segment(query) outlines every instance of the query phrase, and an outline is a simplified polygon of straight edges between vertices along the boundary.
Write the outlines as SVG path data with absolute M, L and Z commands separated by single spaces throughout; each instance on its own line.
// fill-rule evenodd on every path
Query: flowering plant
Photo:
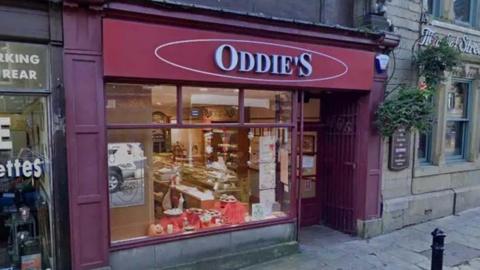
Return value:
M 416 130 L 421 133 L 425 133 L 431 128 L 433 121 L 433 109 L 432 100 L 435 95 L 435 91 L 438 85 L 445 79 L 444 72 L 452 70 L 459 62 L 460 55 L 459 51 L 454 48 L 450 47 L 446 39 L 442 39 L 433 45 L 421 50 L 415 55 L 414 59 L 418 69 L 420 78 L 424 78 L 417 87 L 401 87 L 395 94 L 384 101 L 377 110 L 375 123 L 381 135 L 385 137 L 390 137 L 398 128 L 404 128 L 408 131 Z

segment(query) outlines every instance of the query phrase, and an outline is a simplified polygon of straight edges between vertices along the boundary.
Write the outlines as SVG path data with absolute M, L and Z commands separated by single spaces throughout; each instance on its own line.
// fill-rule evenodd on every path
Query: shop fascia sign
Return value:
M 460 36 L 453 35 L 452 33 L 448 33 L 446 37 L 447 37 L 447 41 L 450 47 L 457 48 L 460 52 L 468 54 L 476 55 L 480 56 L 480 46 L 479 42 L 472 40 L 472 38 L 466 35 Z M 429 45 L 437 46 L 441 40 L 441 35 L 429 28 L 424 28 L 422 32 L 420 43 L 421 46 L 431 46 Z
M 43 162 L 40 158 L 36 158 L 32 160 L 21 160 L 18 158 L 13 160 L 7 160 L 4 164 L 0 164 L 0 178 L 6 177 L 10 178 L 15 177 L 24 177 L 28 178 L 32 177 L 37 178 L 41 177 L 43 173 L 43 169 L 42 166 Z M 11 122 L 9 117 L 0 117 L 0 151 L 11 151 L 13 147 L 12 141 L 10 139 L 11 134 L 10 129 Z
M 252 52 L 237 50 L 233 45 L 227 44 L 221 44 L 215 51 L 215 55 L 214 60 L 217 67 L 226 72 L 235 71 L 244 72 L 267 73 L 274 75 L 282 75 L 284 76 L 293 75 L 293 67 L 297 67 L 296 77 L 309 77 L 312 73 L 312 54 L 305 52 L 301 53 L 297 56 L 272 54 L 267 54 L 259 52 L 252 53 Z M 224 60 L 224 56 L 228 57 L 228 61 Z
M 189 39 L 165 43 L 155 48 L 155 56 L 163 62 L 171 66 L 199 74 L 231 79 L 259 82 L 284 82 L 288 83 L 303 82 L 315 82 L 335 79 L 346 75 L 350 68 L 344 61 L 322 52 L 285 44 L 251 40 L 229 39 Z M 188 46 L 195 46 L 199 53 L 213 54 L 212 62 L 217 71 L 209 70 L 208 65 L 200 66 L 195 62 L 186 63 L 178 59 L 179 55 L 171 53 L 175 49 L 179 52 Z M 320 61 L 330 68 L 316 74 L 314 61 Z M 246 47 L 250 48 L 261 47 L 258 51 L 239 48 Z M 207 44 L 216 45 L 209 48 Z M 206 46 L 210 51 L 205 51 Z M 285 51 L 289 53 L 279 53 Z

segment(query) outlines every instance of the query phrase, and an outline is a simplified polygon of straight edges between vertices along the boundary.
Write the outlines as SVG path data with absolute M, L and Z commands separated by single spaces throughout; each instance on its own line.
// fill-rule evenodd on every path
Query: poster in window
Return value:
M 145 162 L 144 149 L 142 144 L 137 142 L 128 142 L 124 143 L 108 143 L 108 162 L 109 168 L 108 175 L 109 179 L 110 208 L 142 205 L 145 203 L 145 187 L 144 174 Z
M 274 189 L 275 187 L 276 173 L 275 163 L 271 162 L 264 162 L 266 163 L 261 163 L 259 164 L 260 184 L 260 189 Z
M 271 136 L 262 136 L 261 138 L 260 136 L 259 147 L 259 162 L 274 162 L 275 160 L 275 150 L 276 152 L 275 146 L 276 140 L 275 142 L 275 137 Z
M 34 254 L 21 256 L 21 269 L 24 270 L 41 270 L 41 255 L 40 253 L 36 253 Z
M 316 149 L 315 140 L 315 135 L 304 135 L 303 140 L 303 147 L 302 145 L 303 154 L 308 154 L 312 155 L 314 154 Z
M 259 203 L 253 204 L 252 205 L 252 219 L 253 221 L 262 220 L 266 217 L 265 216 L 263 205 Z
M 283 148 L 279 150 L 280 168 L 280 180 L 283 184 L 288 185 L 289 183 L 289 175 L 288 177 L 289 169 L 289 154 L 287 149 L 283 149 Z
M 275 189 L 268 189 L 264 190 L 261 190 L 259 191 L 260 203 L 263 207 L 264 214 L 267 216 L 271 215 L 272 211 L 272 208 L 275 202 Z

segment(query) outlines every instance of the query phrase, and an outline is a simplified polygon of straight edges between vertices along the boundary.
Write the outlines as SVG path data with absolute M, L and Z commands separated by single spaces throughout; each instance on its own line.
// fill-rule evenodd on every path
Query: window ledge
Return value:
M 476 170 L 480 170 L 480 164 L 477 162 L 468 162 L 464 160 L 453 161 L 453 160 L 441 165 L 424 164 L 417 165 L 414 169 L 414 177 L 420 177 L 436 175 L 452 173 L 466 171 Z
M 480 31 L 476 29 L 473 28 L 473 26 L 468 27 L 465 25 L 458 24 L 453 22 L 447 22 L 441 21 L 437 19 L 435 19 L 431 21 L 432 26 L 438 27 L 457 32 L 462 35 L 467 34 L 476 36 L 480 37 Z

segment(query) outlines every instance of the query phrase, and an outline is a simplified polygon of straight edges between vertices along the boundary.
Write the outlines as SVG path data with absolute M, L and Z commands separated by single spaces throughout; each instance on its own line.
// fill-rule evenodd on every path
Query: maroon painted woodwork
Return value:
M 68 179 L 69 185 L 72 263 L 72 269 L 90 269 L 108 265 L 109 248 L 107 174 L 106 167 L 104 111 L 103 92 L 103 76 L 101 52 L 101 14 L 91 9 L 73 8 L 65 7 L 63 16 L 65 39 L 64 63 L 66 109 L 66 129 L 68 165 Z
M 383 74 L 375 74 L 373 87 L 370 95 L 364 95 L 360 97 L 358 104 L 358 113 L 359 117 L 358 124 L 359 128 L 357 132 L 356 155 L 358 161 L 354 186 L 354 201 L 357 210 L 355 212 L 356 219 L 366 220 L 380 217 L 381 176 L 383 157 L 383 147 L 382 140 L 373 122 L 375 118 L 375 112 L 379 104 L 384 98 L 384 89 L 387 76 L 384 72 Z
M 163 80 L 246 84 L 255 85 L 274 85 L 286 87 L 300 87 L 319 88 L 324 87 L 340 89 L 371 90 L 372 83 L 374 56 L 372 52 L 281 40 L 264 39 L 252 36 L 201 30 L 172 26 L 151 24 L 105 19 L 103 23 L 104 55 L 104 68 L 106 76 L 115 77 L 124 77 Z M 241 72 L 236 69 L 229 72 L 223 71 L 215 65 L 214 58 L 215 50 L 222 44 L 232 45 L 238 51 L 245 51 L 251 53 L 262 53 L 266 55 L 285 55 L 297 58 L 303 53 L 309 53 L 312 57 L 311 62 L 313 73 L 309 76 L 299 77 L 299 68 L 293 68 L 293 75 L 273 75 L 269 73 Z M 229 62 L 224 64 L 229 67 Z
M 98 6 L 102 5 L 105 1 L 106 0 L 64 0 L 64 4 L 68 6 L 88 5 L 93 5 Z
M 103 91 L 104 75 L 102 59 L 102 16 L 141 22 L 134 25 L 149 25 L 144 22 L 169 25 L 175 29 L 195 29 L 194 33 L 205 33 L 222 36 L 226 35 L 264 41 L 283 42 L 299 47 L 324 48 L 334 51 L 341 57 L 342 52 L 351 52 L 360 57 L 345 60 L 359 62 L 355 64 L 367 68 L 352 76 L 350 81 L 317 84 L 312 87 L 334 90 L 341 88 L 353 90 L 365 89 L 358 102 L 357 127 L 355 146 L 357 167 L 355 171 L 353 187 L 353 220 L 379 217 L 381 164 L 382 146 L 381 141 L 373 126 L 373 113 L 378 103 L 383 97 L 385 76 L 373 77 L 373 52 L 388 50 L 398 45 L 399 37 L 388 34 L 373 34 L 352 32 L 348 30 L 259 19 L 243 16 L 192 9 L 187 12 L 176 8 L 164 9 L 146 2 L 134 3 L 108 2 L 101 9 L 102 0 L 66 0 L 63 17 L 65 41 L 64 61 L 67 128 L 67 139 L 72 261 L 72 269 L 90 269 L 108 265 L 109 251 L 161 243 L 189 237 L 137 240 L 121 245 L 109 247 L 109 220 L 105 130 L 104 100 Z M 120 51 L 111 51 L 118 45 L 106 44 L 105 51 L 106 66 L 113 65 L 107 75 L 113 75 L 107 79 L 153 82 L 184 80 L 170 70 L 168 78 L 154 70 L 144 70 L 150 68 L 158 69 L 157 64 L 150 66 L 149 61 L 142 58 L 132 58 L 131 51 L 119 44 Z M 299 217 L 298 182 L 294 179 L 291 188 L 292 212 L 289 218 L 249 224 L 227 230 L 247 229 L 281 223 L 292 222 L 292 217 Z M 193 84 L 213 84 L 243 87 L 251 85 L 243 81 L 225 80 L 182 74 Z M 133 37 L 136 32 L 126 37 L 130 45 L 141 46 L 145 38 L 149 42 L 158 42 L 159 33 L 141 31 L 141 37 Z M 273 88 L 297 89 L 301 84 L 259 84 L 255 85 Z M 148 64 L 138 70 L 130 65 L 126 71 L 121 59 L 112 59 L 112 53 L 117 53 L 116 58 L 126 57 L 128 65 Z M 298 127 L 294 126 L 292 142 L 296 146 L 298 132 L 302 131 L 303 123 Z M 205 231 L 192 236 L 198 237 L 221 232 L 217 231 Z M 295 118 L 302 112 L 294 102 L 293 114 Z M 292 152 L 292 166 L 296 169 L 296 147 Z M 152 43 L 146 47 L 134 47 L 151 52 Z M 118 42 L 126 40 L 122 33 L 117 33 Z M 107 128 L 129 128 L 125 126 L 112 125 Z M 297 101 L 301 91 L 296 91 Z M 215 29 L 217 33 L 210 33 L 211 29 Z M 106 33 L 107 41 L 111 37 Z M 152 52 L 151 59 L 156 60 Z

